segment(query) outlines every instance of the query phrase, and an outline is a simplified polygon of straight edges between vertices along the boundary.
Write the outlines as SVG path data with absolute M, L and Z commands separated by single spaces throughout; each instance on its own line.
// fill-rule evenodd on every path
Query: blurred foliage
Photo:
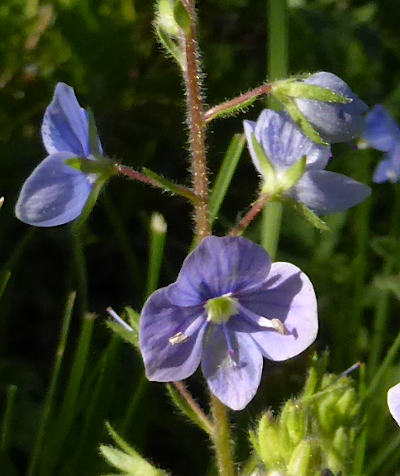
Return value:
M 58 80 L 73 86 L 83 106 L 92 106 L 105 152 L 135 167 L 147 166 L 163 175 L 187 184 L 187 154 L 182 83 L 175 65 L 165 57 L 153 34 L 153 4 L 148 0 L 2 0 L 0 7 L 0 145 L 1 169 L 0 194 L 6 197 L 0 213 L 0 238 L 4 278 L 12 273 L 0 305 L 0 385 L 4 410 L 7 384 L 18 386 L 8 459 L 4 463 L 7 475 L 25 474 L 32 449 L 58 338 L 65 295 L 77 286 L 71 251 L 71 235 L 69 226 L 32 231 L 14 218 L 13 209 L 21 185 L 33 168 L 46 155 L 40 139 L 41 118 Z M 137 384 L 143 376 L 141 359 L 127 347 L 114 343 L 110 350 L 110 332 L 103 323 L 107 305 L 121 309 L 126 303 L 139 310 L 146 294 L 144 275 L 148 253 L 148 223 L 153 210 L 164 214 L 169 230 L 161 276 L 161 285 L 173 281 L 191 241 L 191 209 L 181 198 L 160 198 L 159 193 L 140 184 L 114 179 L 107 187 L 86 228 L 84 236 L 89 282 L 89 310 L 99 314 L 77 404 L 76 415 L 54 474 L 93 475 L 105 470 L 97 449 L 98 442 L 106 440 L 103 421 L 108 419 L 118 432 L 125 421 L 125 435 L 140 452 L 176 474 L 198 476 L 211 473 L 207 444 L 203 436 L 172 413 L 161 386 Z M 374 186 L 372 199 L 348 213 L 327 218 L 331 233 L 318 233 L 291 210 L 285 210 L 279 260 L 290 260 L 310 275 L 319 296 L 321 330 L 317 347 L 330 347 L 332 371 L 341 371 L 358 360 L 368 360 L 376 301 L 385 290 L 398 288 L 399 264 L 385 251 L 399 247 L 395 227 L 388 228 L 395 194 L 392 184 Z M 367 104 L 383 103 L 400 120 L 400 13 L 397 0 L 289 0 L 289 72 L 328 70 L 344 78 Z M 266 76 L 266 0 L 202 0 L 199 4 L 199 31 L 209 106 L 260 84 Z M 262 388 L 248 410 L 232 416 L 239 430 L 267 404 L 276 409 L 289 394 L 301 389 L 308 355 L 285 364 L 267 364 Z M 239 214 L 255 197 L 258 179 L 245 151 L 215 226 L 215 233 L 221 234 L 238 219 Z M 369 183 L 378 154 L 335 145 L 331 168 Z M 368 458 L 379 452 L 382 442 L 398 432 L 386 409 L 385 390 L 400 379 L 399 370 L 392 366 L 371 415 L 379 422 L 369 434 Z M 241 117 L 213 122 L 208 136 L 210 177 L 214 178 L 233 134 L 241 131 Z M 54 414 L 58 411 L 80 327 L 80 315 L 74 313 Z M 386 309 L 388 324 L 383 337 L 384 348 L 388 347 L 399 330 L 399 300 L 391 299 Z M 202 404 L 207 402 L 196 377 L 189 383 Z M 394 475 L 398 457 L 394 457 L 378 474 Z M 244 430 L 236 451 L 239 459 L 246 455 L 247 444 Z M 52 418 L 45 444 L 57 433 L 56 419 Z M 259 101 L 246 117 L 255 119 L 263 104 Z M 257 236 L 257 224 L 247 232 L 249 237 Z M 141 398 L 133 399 L 139 385 Z M 128 407 L 131 419 L 125 420 Z

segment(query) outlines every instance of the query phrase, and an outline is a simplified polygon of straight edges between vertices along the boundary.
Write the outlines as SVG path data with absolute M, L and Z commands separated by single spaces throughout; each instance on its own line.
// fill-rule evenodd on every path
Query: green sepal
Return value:
M 319 447 L 317 442 L 310 439 L 301 441 L 294 450 L 287 467 L 287 476 L 305 476 L 316 475 L 320 464 L 321 458 Z
M 281 201 L 289 205 L 297 212 L 301 215 L 314 227 L 319 230 L 323 232 L 330 231 L 329 227 L 326 222 L 321 219 L 311 210 L 303 204 L 294 200 L 289 197 L 281 197 Z
M 273 188 L 276 181 L 276 174 L 273 166 L 271 162 L 265 153 L 262 147 L 257 140 L 254 134 L 251 134 L 253 148 L 259 162 L 260 167 L 262 171 L 265 182 L 267 187 Z
M 95 205 L 101 189 L 105 182 L 105 180 L 98 179 L 94 184 L 92 188 L 91 192 L 81 213 L 78 218 L 74 221 L 72 225 L 72 229 L 73 233 L 77 233 L 79 231 L 86 221 Z
M 110 465 L 123 472 L 123 474 L 128 474 L 132 476 L 166 476 L 167 473 L 156 468 L 147 461 L 124 440 L 118 435 L 107 421 L 106 425 L 108 433 L 119 448 L 104 445 L 100 445 L 100 452 Z
M 92 155 L 98 160 L 102 160 L 103 156 L 100 150 L 98 133 L 97 132 L 97 128 L 95 122 L 94 115 L 91 109 L 92 108 L 87 108 L 88 115 L 89 121 L 89 142 Z
M 167 192 L 178 195 L 182 196 L 194 203 L 197 202 L 197 198 L 193 191 L 181 185 L 176 184 L 165 178 L 153 171 L 147 168 L 143 167 L 142 170 L 144 174 L 150 178 L 155 182 L 156 182 L 159 187 L 164 189 Z
M 159 40 L 165 49 L 170 55 L 178 64 L 183 71 L 185 71 L 185 65 L 183 53 L 177 44 L 168 34 L 161 25 L 156 25 L 155 30 L 157 34 Z
M 157 25 L 161 27 L 166 34 L 175 38 L 179 37 L 179 27 L 176 21 L 174 14 L 174 0 L 160 0 L 157 2 L 156 21 Z
M 188 12 L 181 0 L 176 0 L 173 11 L 174 18 L 178 26 L 181 28 L 185 35 L 189 35 L 191 28 L 191 20 Z
M 300 110 L 296 104 L 293 98 L 280 94 L 273 89 L 272 93 L 283 105 L 286 110 L 289 114 L 292 119 L 302 130 L 305 135 L 314 142 L 318 144 L 325 145 L 329 145 L 321 137 L 311 124 L 306 118 Z
M 279 188 L 280 192 L 284 192 L 292 188 L 300 179 L 303 175 L 305 171 L 306 167 L 306 157 L 304 156 L 299 160 L 294 163 L 285 173 L 279 180 Z
M 120 337 L 126 342 L 132 345 L 136 350 L 140 351 L 139 346 L 139 338 L 137 332 L 134 330 L 130 331 L 117 322 L 116 322 L 110 320 L 106 322 L 107 327 Z
M 128 320 L 128 322 L 137 334 L 139 333 L 140 313 L 136 312 L 134 309 L 129 306 L 126 306 L 124 310 L 127 314 Z
M 273 89 L 273 93 L 275 92 L 279 95 L 311 100 L 314 100 L 331 103 L 340 103 L 344 104 L 349 103 L 353 100 L 348 98 L 329 89 L 316 85 L 310 84 L 303 82 L 288 80 L 290 81 L 280 81 L 274 84 Z
M 213 434 L 213 428 L 204 421 L 199 416 L 190 406 L 185 398 L 181 394 L 173 384 L 167 384 L 166 386 L 170 397 L 175 406 L 186 416 L 195 424 L 208 434 L 211 435 Z
M 262 417 L 259 422 L 258 429 L 258 441 L 259 455 L 266 467 L 277 470 L 283 468 L 284 468 L 284 459 L 282 453 L 282 445 L 280 428 L 273 416 L 271 412 L 267 411 Z
M 114 167 L 115 163 L 111 160 L 104 157 L 100 160 L 96 159 L 96 160 L 89 159 L 82 157 L 75 157 L 64 160 L 64 163 L 69 166 L 78 170 L 86 174 L 93 174 L 97 175 L 100 180 L 105 181 L 112 177 L 116 172 Z

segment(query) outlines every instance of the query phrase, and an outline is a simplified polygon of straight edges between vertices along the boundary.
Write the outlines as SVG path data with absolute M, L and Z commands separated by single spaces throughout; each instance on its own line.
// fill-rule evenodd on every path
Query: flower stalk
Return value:
M 237 225 L 230 231 L 229 235 L 233 236 L 237 236 L 241 234 L 250 224 L 263 209 L 264 206 L 268 201 L 270 197 L 266 194 L 262 194 L 252 205 L 248 212 L 244 215 Z
M 195 232 L 198 243 L 211 234 L 211 225 L 209 209 L 209 193 L 206 156 L 206 122 L 204 118 L 204 109 L 201 92 L 201 74 L 198 63 L 198 50 L 196 38 L 196 23 L 195 0 L 184 0 L 183 4 L 189 14 L 190 26 L 187 31 L 183 33 L 183 46 L 186 66 L 183 71 L 187 101 L 187 118 L 189 130 L 189 139 L 191 155 L 191 165 L 193 189 L 198 201 L 194 204 Z M 220 476 L 234 476 L 234 472 L 227 409 L 210 391 L 210 404 L 212 409 L 214 430 L 212 439 L 214 443 L 218 469 Z

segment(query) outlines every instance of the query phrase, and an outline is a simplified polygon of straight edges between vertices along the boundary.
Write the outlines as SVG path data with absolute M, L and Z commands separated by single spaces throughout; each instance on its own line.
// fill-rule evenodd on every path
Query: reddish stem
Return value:
M 213 107 L 205 112 L 203 116 L 204 121 L 207 123 L 211 121 L 218 115 L 222 112 L 230 109 L 237 106 L 238 107 L 243 104 L 254 98 L 255 100 L 258 96 L 268 94 L 272 88 L 272 84 L 264 84 L 245 93 L 237 97 L 222 103 L 218 105 Z
M 263 194 L 253 203 L 250 209 L 243 217 L 237 225 L 230 231 L 229 235 L 234 236 L 240 235 L 261 211 L 268 200 L 270 196 Z

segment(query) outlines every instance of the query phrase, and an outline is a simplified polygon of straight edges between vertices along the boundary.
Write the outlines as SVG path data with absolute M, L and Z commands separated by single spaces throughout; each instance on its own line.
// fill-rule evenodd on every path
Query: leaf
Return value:
M 185 70 L 185 66 L 183 54 L 176 42 L 168 35 L 160 25 L 157 25 L 155 29 L 157 35 L 160 42 L 164 47 L 167 52 L 178 64 L 183 71 Z
M 143 173 L 157 183 L 157 186 L 164 189 L 166 191 L 178 195 L 182 196 L 188 199 L 193 202 L 197 202 L 197 196 L 193 192 L 193 191 L 181 185 L 176 184 L 153 171 L 143 166 Z
M 173 12 L 175 21 L 185 34 L 186 35 L 190 34 L 191 26 L 191 20 L 188 12 L 181 0 L 176 0 Z
M 373 283 L 379 290 L 392 292 L 396 297 L 396 298 L 400 300 L 400 275 L 379 275 L 374 278 Z
M 167 388 L 170 397 L 172 401 L 180 411 L 190 419 L 194 423 L 207 433 L 211 435 L 212 433 L 212 428 L 204 421 L 199 416 L 190 406 L 177 389 L 173 384 L 167 384 Z
M 321 219 L 311 210 L 307 206 L 288 197 L 283 197 L 281 200 L 289 205 L 296 211 L 300 214 L 313 226 L 319 230 L 324 232 L 330 230 L 327 224 Z

